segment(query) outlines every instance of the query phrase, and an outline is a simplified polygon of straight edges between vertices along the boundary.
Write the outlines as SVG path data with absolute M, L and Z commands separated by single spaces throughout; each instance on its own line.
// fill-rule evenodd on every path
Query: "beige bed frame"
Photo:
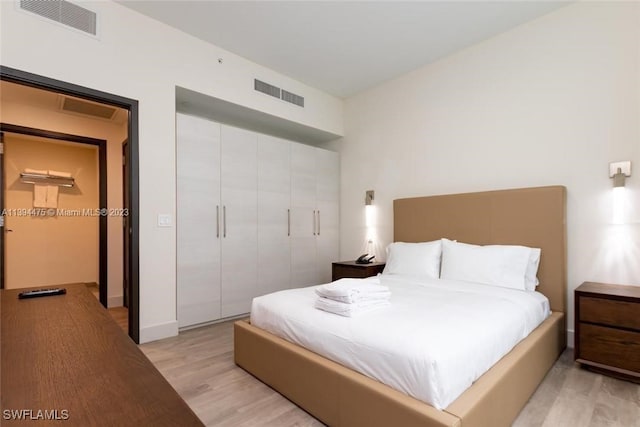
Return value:
M 495 427 L 510 425 L 566 346 L 566 245 L 565 216 L 566 194 L 564 187 L 555 186 L 394 200 L 394 240 L 409 242 L 429 241 L 444 237 L 474 244 L 517 244 L 543 248 L 539 271 L 540 284 L 537 290 L 548 296 L 553 314 L 480 378 L 445 410 L 441 411 L 341 365 L 273 335 L 244 321 L 235 322 L 234 331 L 235 362 L 329 426 L 412 426 L 431 427 L 454 426 Z

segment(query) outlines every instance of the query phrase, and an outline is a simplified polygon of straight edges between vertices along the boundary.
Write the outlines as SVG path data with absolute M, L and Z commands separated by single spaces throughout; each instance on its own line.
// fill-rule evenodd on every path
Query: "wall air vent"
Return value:
M 254 79 L 254 88 L 255 90 L 277 98 L 280 98 L 280 88 L 256 79 Z
M 261 81 L 257 79 L 254 79 L 254 88 L 255 90 L 280 99 L 287 102 L 297 105 L 304 108 L 304 97 L 290 92 L 265 82 Z
M 24 10 L 73 28 L 95 36 L 97 33 L 97 17 L 96 13 L 72 3 L 64 0 L 20 0 L 20 8 Z
M 287 91 L 286 90 L 282 90 L 281 99 L 287 102 L 297 105 L 301 107 L 304 107 L 304 97 L 295 94 Z
M 62 111 L 103 119 L 112 120 L 117 111 L 115 107 L 108 106 L 74 98 L 63 96 L 60 106 Z

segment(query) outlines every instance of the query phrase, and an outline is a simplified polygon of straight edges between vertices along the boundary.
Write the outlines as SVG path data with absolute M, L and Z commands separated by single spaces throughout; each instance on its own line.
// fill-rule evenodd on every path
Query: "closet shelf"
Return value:
M 62 187 L 74 187 L 75 181 L 73 177 L 64 177 L 46 174 L 29 173 L 24 172 L 20 174 L 20 181 L 24 183 L 31 184 L 56 185 Z

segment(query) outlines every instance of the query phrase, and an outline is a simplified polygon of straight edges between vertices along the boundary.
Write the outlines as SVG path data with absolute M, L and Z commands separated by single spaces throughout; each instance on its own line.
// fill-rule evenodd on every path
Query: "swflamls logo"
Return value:
M 55 409 L 50 410 L 18 409 L 6 409 L 2 411 L 2 418 L 5 420 L 32 420 L 30 421 L 39 420 L 69 420 L 69 412 L 66 408 L 61 410 Z

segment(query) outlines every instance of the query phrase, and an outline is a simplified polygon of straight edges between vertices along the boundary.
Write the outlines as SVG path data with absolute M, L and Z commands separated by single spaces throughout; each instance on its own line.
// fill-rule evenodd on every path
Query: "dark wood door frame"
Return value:
M 126 215 L 123 219 L 123 301 L 123 306 L 128 307 L 129 303 L 128 299 L 130 278 L 129 276 L 130 270 L 129 266 L 131 262 L 130 243 L 130 228 L 129 219 Z M 129 182 L 130 178 L 128 172 L 127 165 L 130 161 L 129 145 L 128 140 L 125 140 L 122 145 L 122 151 L 123 161 L 122 170 L 123 186 L 122 191 L 123 201 L 122 199 L 123 207 L 126 211 L 130 211 L 129 202 Z
M 90 145 L 97 146 L 99 151 L 99 208 L 107 210 L 107 169 L 106 140 L 92 138 L 46 130 L 4 123 L 0 123 L 0 132 L 26 135 Z M 99 220 L 99 299 L 103 306 L 107 307 L 108 297 L 108 252 L 107 219 L 107 215 L 100 215 Z M 0 272 L 0 288 L 4 288 L 4 267 L 2 272 Z M 4 209 L 4 199 L 0 199 L 0 210 Z M 2 253 L 4 256 L 4 240 L 2 243 Z M 0 189 L 4 195 L 4 188 Z
M 140 330 L 139 317 L 139 184 L 139 150 L 138 101 L 128 98 L 89 88 L 4 66 L 0 66 L 0 80 L 8 81 L 14 83 L 94 101 L 123 108 L 129 111 L 128 124 L 128 136 L 130 155 L 130 161 L 126 167 L 130 177 L 129 184 L 129 202 L 130 246 L 131 262 L 129 275 L 130 279 L 128 300 L 129 304 L 128 319 L 129 336 L 137 343 L 139 343 Z

